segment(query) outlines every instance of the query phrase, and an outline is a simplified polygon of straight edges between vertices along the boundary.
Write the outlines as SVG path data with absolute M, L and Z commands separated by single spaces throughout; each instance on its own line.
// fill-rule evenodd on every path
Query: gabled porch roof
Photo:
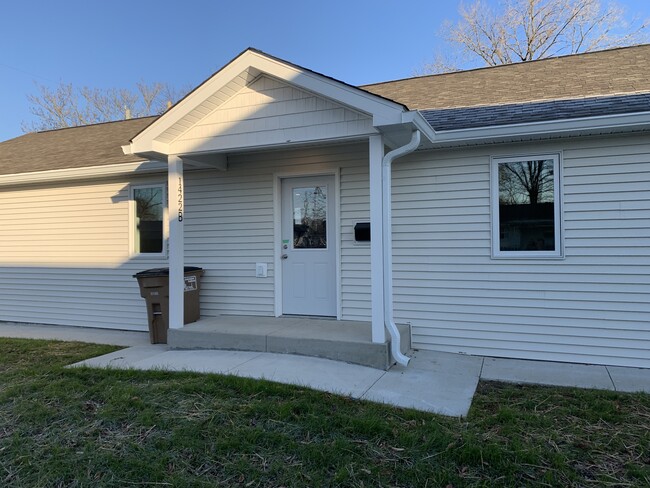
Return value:
M 266 148 L 296 144 L 308 144 L 357 139 L 364 139 L 371 135 L 382 133 L 388 146 L 400 145 L 407 141 L 413 128 L 419 128 L 429 134 L 434 133 L 421 114 L 409 111 L 404 105 L 253 49 L 247 49 L 138 134 L 123 148 L 126 153 L 157 160 L 173 153 L 187 161 L 202 154 Z

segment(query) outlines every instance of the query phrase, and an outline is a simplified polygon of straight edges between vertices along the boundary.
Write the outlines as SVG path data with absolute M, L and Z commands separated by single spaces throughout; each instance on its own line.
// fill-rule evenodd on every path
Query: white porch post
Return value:
M 372 135 L 369 139 L 369 168 L 370 202 L 371 246 L 370 245 L 371 257 L 370 261 L 371 267 L 371 298 L 372 342 L 377 343 L 384 343 L 386 339 L 386 331 L 384 323 L 384 295 L 383 291 L 384 281 L 383 263 L 382 212 L 383 201 L 382 184 L 382 162 L 384 155 L 384 143 L 381 135 Z
M 168 155 L 168 164 L 169 240 L 169 328 L 182 328 L 184 324 L 184 232 L 183 227 L 184 205 L 184 192 L 183 163 L 180 157 L 173 155 Z

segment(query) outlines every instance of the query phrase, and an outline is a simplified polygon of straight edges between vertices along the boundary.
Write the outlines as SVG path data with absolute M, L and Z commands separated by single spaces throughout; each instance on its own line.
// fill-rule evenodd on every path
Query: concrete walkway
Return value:
M 298 385 L 361 399 L 365 399 L 452 416 L 466 416 L 480 376 L 482 358 L 449 354 L 417 353 L 408 368 L 394 367 L 388 371 L 326 359 L 294 355 L 245 351 L 199 350 L 168 350 L 165 345 L 137 346 L 75 364 L 74 366 L 168 370 L 226 374 Z
M 150 345 L 147 333 L 104 330 L 70 327 L 0 324 L 0 337 L 44 338 L 132 346 L 125 349 L 78 363 L 72 366 L 112 368 L 152 369 L 227 374 L 294 384 L 353 397 L 452 416 L 465 416 L 468 412 L 479 379 L 522 383 L 567 386 L 622 391 L 643 391 L 650 394 L 650 369 L 644 369 L 492 358 L 426 351 L 416 351 L 408 368 L 396 366 L 387 371 L 325 359 L 283 354 L 243 351 L 197 350 L 171 350 L 165 345 Z

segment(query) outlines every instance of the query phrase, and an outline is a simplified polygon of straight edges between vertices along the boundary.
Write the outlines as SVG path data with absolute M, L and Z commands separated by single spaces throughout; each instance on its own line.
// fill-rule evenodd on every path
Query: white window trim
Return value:
M 564 230 L 562 206 L 562 189 L 563 185 L 562 174 L 561 154 L 555 153 L 553 154 L 528 154 L 511 157 L 492 157 L 490 163 L 490 199 L 492 227 L 491 243 L 492 249 L 492 258 L 497 259 L 564 259 Z M 498 165 L 504 163 L 508 163 L 542 159 L 553 160 L 554 168 L 554 187 L 555 251 L 500 251 L 500 245 L 499 196 Z
M 166 183 L 131 184 L 129 188 L 129 253 L 132 258 L 136 257 L 144 259 L 154 259 L 158 260 L 162 258 L 167 258 L 168 244 L 168 211 L 167 188 Z M 163 210 L 163 240 L 162 251 L 159 253 L 140 253 L 136 248 L 136 213 L 137 209 L 134 194 L 136 189 L 162 188 Z

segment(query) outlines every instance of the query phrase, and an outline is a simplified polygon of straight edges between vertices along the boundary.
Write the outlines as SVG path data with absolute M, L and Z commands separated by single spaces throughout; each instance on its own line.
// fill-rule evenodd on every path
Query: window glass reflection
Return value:
M 314 187 L 293 188 L 292 192 L 293 224 L 293 247 L 296 249 L 320 249 L 327 248 L 327 235 L 326 231 L 327 211 L 327 186 L 316 186 Z
M 499 227 L 500 239 L 499 243 L 501 251 L 555 251 L 555 212 L 554 189 L 555 183 L 554 162 L 551 158 L 546 160 L 533 160 L 503 163 L 498 163 L 499 195 Z
M 146 188 L 134 188 L 133 195 L 136 205 L 136 225 L 135 242 L 136 252 L 141 253 L 161 253 L 163 249 L 163 187 L 148 187 Z

